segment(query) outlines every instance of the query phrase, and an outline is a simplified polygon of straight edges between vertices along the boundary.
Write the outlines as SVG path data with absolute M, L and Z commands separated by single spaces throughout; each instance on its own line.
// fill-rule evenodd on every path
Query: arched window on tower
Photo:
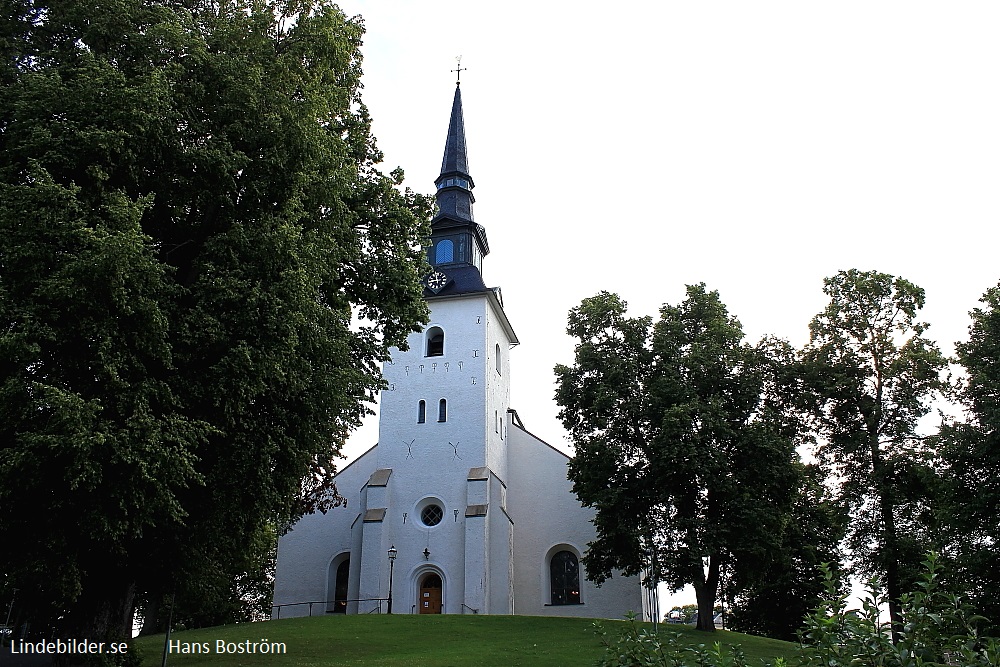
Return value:
M 426 419 L 426 403 L 424 400 L 420 400 L 418 404 L 418 410 L 417 423 L 425 423 Z
M 444 331 L 439 327 L 432 327 L 427 330 L 426 339 L 426 357 L 444 356 Z
M 498 342 L 495 349 L 496 365 L 496 370 L 498 375 L 502 375 L 501 368 L 502 359 L 501 358 L 501 348 Z
M 439 402 L 439 409 L 438 422 L 447 422 L 447 404 L 446 399 L 441 398 Z
M 576 555 L 570 551 L 564 550 L 558 552 L 552 556 L 550 564 L 551 605 L 555 606 L 560 605 L 581 604 L 580 591 L 579 561 Z
M 454 245 L 453 240 L 445 239 L 438 242 L 435 248 L 435 264 L 449 263 L 454 261 Z

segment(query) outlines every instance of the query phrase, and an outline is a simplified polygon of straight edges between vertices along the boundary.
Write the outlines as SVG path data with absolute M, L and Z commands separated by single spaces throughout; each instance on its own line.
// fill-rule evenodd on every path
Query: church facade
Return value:
M 527 431 L 510 405 L 511 350 L 519 341 L 505 313 L 499 288 L 488 288 L 482 278 L 482 261 L 489 251 L 485 228 L 473 220 L 474 184 L 469 173 L 460 87 L 456 87 L 441 173 L 436 181 L 438 210 L 433 221 L 428 258 L 433 268 L 424 285 L 431 319 L 422 332 L 409 335 L 409 351 L 395 350 L 383 370 L 388 386 L 380 396 L 379 443 L 338 473 L 336 483 L 348 503 L 325 514 L 305 515 L 279 542 L 272 617 L 329 613 L 448 613 L 545 615 L 620 618 L 629 610 L 642 614 L 644 593 L 637 577 L 614 576 L 599 588 L 586 581 L 580 561 L 594 534 L 592 510 L 580 506 L 567 479 L 568 457 Z

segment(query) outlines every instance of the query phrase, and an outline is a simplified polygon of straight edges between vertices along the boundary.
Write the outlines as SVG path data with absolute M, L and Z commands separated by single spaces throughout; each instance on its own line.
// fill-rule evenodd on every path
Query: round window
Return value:
M 430 504 L 425 506 L 421 512 L 421 520 L 424 525 L 429 526 L 434 526 L 438 524 L 442 521 L 444 514 L 442 507 L 436 504 Z

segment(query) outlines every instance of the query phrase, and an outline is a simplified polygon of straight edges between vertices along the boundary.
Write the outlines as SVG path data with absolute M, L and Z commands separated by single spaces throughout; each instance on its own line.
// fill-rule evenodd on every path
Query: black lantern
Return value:
M 387 612 L 388 614 L 392 614 L 392 583 L 394 562 L 398 553 L 393 544 L 388 551 L 388 555 L 390 566 L 389 584 Z

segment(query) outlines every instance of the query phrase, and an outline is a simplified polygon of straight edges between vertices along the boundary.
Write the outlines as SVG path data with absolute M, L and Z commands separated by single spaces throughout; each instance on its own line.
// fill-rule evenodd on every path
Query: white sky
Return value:
M 512 403 L 530 432 L 569 452 L 554 400 L 554 364 L 573 362 L 572 341 L 564 332 L 568 309 L 603 289 L 622 294 L 635 315 L 655 315 L 660 304 L 682 301 L 686 284 L 704 281 L 719 293 L 753 339 L 768 332 L 803 345 L 809 320 L 823 308 L 822 279 L 843 268 L 873 269 L 902 276 L 925 288 L 928 303 L 923 315 L 946 354 L 967 335 L 968 312 L 1000 277 L 996 260 L 1000 206 L 1000 3 L 990 2 L 774 2 L 435 2 L 343 0 L 342 9 L 365 18 L 364 93 L 387 169 L 403 166 L 409 187 L 429 194 L 439 172 L 454 86 L 455 55 L 463 55 L 463 99 L 477 219 L 487 230 L 492 253 L 484 260 L 484 280 L 503 289 L 505 308 L 522 344 L 512 351 Z M 377 420 L 371 418 L 347 448 L 352 459 L 377 441 Z
M 492 253 L 483 261 L 486 284 L 502 286 L 506 310 L 522 344 L 512 351 L 512 403 L 530 432 L 570 452 L 554 403 L 554 364 L 573 362 L 573 342 L 564 332 L 568 310 L 603 289 L 622 294 L 635 315 L 655 315 L 660 304 L 682 301 L 686 284 L 702 282 L 717 290 L 753 340 L 769 332 L 800 346 L 807 341 L 809 320 L 825 306 L 821 280 L 843 269 L 877 270 L 905 277 L 926 289 L 929 333 L 948 355 L 967 334 L 968 312 L 1000 277 L 996 260 L 1000 212 L 1000 2 L 856 1 L 550 2 L 514 0 L 502 3 L 343 0 L 344 12 L 366 18 L 364 96 L 387 170 L 402 165 L 410 188 L 430 194 L 440 167 L 454 86 L 455 55 L 463 55 L 462 88 L 471 173 L 476 183 L 476 220 L 486 227 Z M 370 418 L 345 451 L 353 459 L 377 441 L 377 419 Z M 661 610 L 694 600 L 691 590 L 661 603 Z

